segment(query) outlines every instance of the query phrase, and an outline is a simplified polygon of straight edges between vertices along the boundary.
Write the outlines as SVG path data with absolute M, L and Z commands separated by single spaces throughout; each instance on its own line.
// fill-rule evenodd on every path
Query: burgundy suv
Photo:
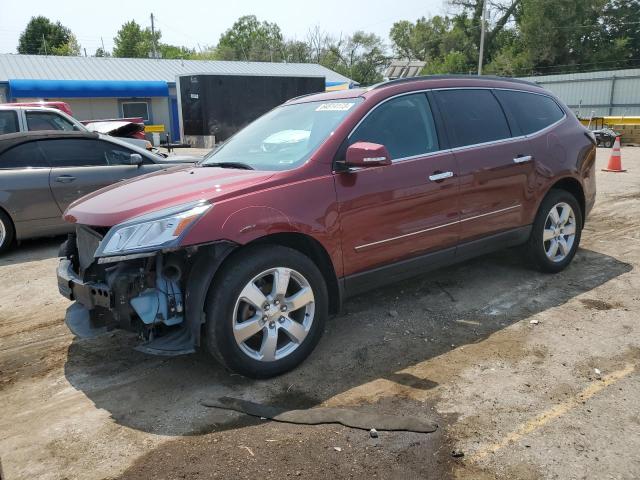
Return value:
M 247 126 L 196 165 L 169 169 L 106 188 L 81 199 L 66 210 L 65 219 L 76 224 L 76 232 L 62 245 L 58 277 L 60 293 L 77 302 L 68 309 L 67 325 L 80 336 L 122 327 L 139 332 L 142 339 L 139 350 L 166 355 L 190 353 L 203 342 L 215 358 L 232 370 L 251 377 L 269 377 L 290 370 L 310 354 L 322 334 L 327 316 L 338 312 L 343 299 L 363 291 L 499 249 L 522 244 L 530 260 L 543 271 L 558 272 L 570 263 L 579 245 L 581 230 L 595 200 L 595 141 L 567 107 L 547 91 L 531 83 L 500 78 L 443 76 L 392 81 L 366 89 L 316 94 L 292 99 Z

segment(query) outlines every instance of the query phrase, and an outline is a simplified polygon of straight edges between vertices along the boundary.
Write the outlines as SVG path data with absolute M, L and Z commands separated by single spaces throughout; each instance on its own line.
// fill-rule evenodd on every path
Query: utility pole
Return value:
M 101 37 L 101 41 L 102 49 L 104 56 L 106 56 L 106 52 L 104 44 L 103 37 Z
M 42 34 L 43 45 L 44 47 L 45 57 L 47 54 L 47 47 L 46 40 L 44 34 Z
M 483 60 L 484 48 L 485 32 L 486 24 L 487 4 L 487 0 L 483 0 L 483 7 L 481 25 L 481 31 L 480 44 L 478 66 L 478 76 L 482 75 Z
M 154 16 L 152 12 L 150 16 L 151 21 L 152 41 L 152 50 L 153 48 L 152 54 L 153 58 L 158 58 L 157 54 L 156 43 L 155 33 L 154 22 Z

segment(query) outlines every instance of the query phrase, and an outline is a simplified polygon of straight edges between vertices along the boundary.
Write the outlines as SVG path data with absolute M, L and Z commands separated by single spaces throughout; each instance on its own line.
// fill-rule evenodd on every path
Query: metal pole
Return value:
M 154 21 L 154 16 L 152 12 L 150 16 L 151 20 L 152 41 L 152 50 L 153 58 L 159 58 L 157 57 L 156 44 L 155 34 Z
M 44 34 L 42 34 L 43 45 L 44 47 L 45 57 L 47 54 L 47 45 L 46 40 Z
M 608 111 L 608 115 L 613 115 L 613 106 L 615 94 L 616 77 L 614 74 L 611 78 L 610 92 L 609 101 Z
M 487 0 L 483 0 L 483 8 L 481 26 L 481 31 L 480 44 L 478 66 L 478 76 L 482 75 L 483 59 L 484 50 L 485 30 L 487 7 Z

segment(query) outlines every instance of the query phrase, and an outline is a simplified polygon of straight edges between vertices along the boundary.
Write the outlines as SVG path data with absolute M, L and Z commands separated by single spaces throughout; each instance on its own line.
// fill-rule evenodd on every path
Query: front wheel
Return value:
M 554 273 L 561 271 L 572 261 L 580 242 L 582 226 L 582 214 L 579 204 L 572 194 L 563 190 L 553 189 L 547 194 L 540 207 L 533 225 L 531 235 L 526 247 L 528 256 L 536 267 L 542 271 Z
M 281 374 L 294 368 L 310 354 L 320 339 L 328 312 L 328 297 L 325 281 L 317 266 L 307 257 L 296 250 L 276 245 L 258 245 L 245 248 L 227 261 L 215 278 L 215 283 L 208 295 L 206 309 L 206 336 L 208 349 L 213 356 L 230 370 L 252 378 L 267 378 Z

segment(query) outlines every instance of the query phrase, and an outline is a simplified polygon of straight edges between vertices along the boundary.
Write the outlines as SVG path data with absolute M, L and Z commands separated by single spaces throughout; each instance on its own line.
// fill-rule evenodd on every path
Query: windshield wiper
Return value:
M 201 163 L 200 166 L 207 167 L 233 168 L 237 169 L 254 170 L 254 167 L 245 163 L 239 162 L 213 162 L 209 163 Z

